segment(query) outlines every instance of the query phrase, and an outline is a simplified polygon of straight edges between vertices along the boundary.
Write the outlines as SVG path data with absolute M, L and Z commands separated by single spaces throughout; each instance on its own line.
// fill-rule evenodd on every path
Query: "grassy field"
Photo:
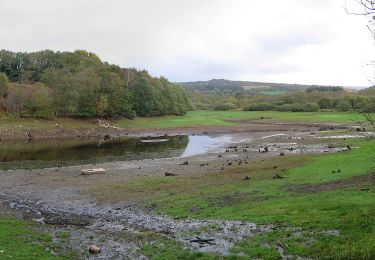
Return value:
M 62 249 L 63 245 L 61 244 L 53 243 L 51 236 L 36 230 L 36 225 L 22 220 L 1 216 L 0 217 L 0 259 L 76 259 L 78 255 L 74 252 L 69 250 Z M 67 241 L 61 241 L 63 244 Z
M 296 113 L 290 112 L 264 111 L 254 112 L 256 111 L 192 111 L 183 116 L 168 116 L 145 118 L 137 118 L 133 120 L 126 119 L 122 119 L 114 122 L 119 126 L 126 128 L 132 127 L 141 128 L 166 128 L 181 127 L 204 126 L 234 126 L 239 124 L 234 120 L 260 120 L 260 119 L 272 121 L 295 122 L 307 122 L 336 123 L 351 123 L 357 119 L 355 113 L 332 112 L 300 112 Z M 45 135 L 57 135 L 62 132 L 82 131 L 98 127 L 89 120 L 85 120 L 66 118 L 41 119 L 27 118 L 17 118 L 0 113 L 0 132 L 2 136 L 19 136 L 24 137 L 26 132 L 37 133 Z
M 262 119 L 267 120 L 289 122 L 310 122 L 333 123 L 352 123 L 356 118 L 356 113 L 332 112 L 289 112 L 267 111 L 192 111 L 183 116 L 168 116 L 148 118 L 137 118 L 133 120 L 123 119 L 116 122 L 120 127 L 159 128 L 184 127 L 199 126 L 233 126 L 238 123 L 227 121 L 230 120 Z
M 373 175 L 375 166 L 369 155 L 375 153 L 375 144 L 373 140 L 352 140 L 343 142 L 350 142 L 361 147 L 352 151 L 326 155 L 301 155 L 270 158 L 255 163 L 249 168 L 237 167 L 219 174 L 208 174 L 199 178 L 191 178 L 184 176 L 173 178 L 154 177 L 125 184 L 114 192 L 121 194 L 121 190 L 134 189 L 148 190 L 150 195 L 156 199 L 146 204 L 153 207 L 161 214 L 167 214 L 176 218 L 207 218 L 251 221 L 260 224 L 272 224 L 276 227 L 270 232 L 243 240 L 234 247 L 233 253 L 244 253 L 252 258 L 279 259 L 276 247 L 278 243 L 285 245 L 286 254 L 311 257 L 315 259 L 375 259 L 375 179 Z M 145 250 L 156 259 L 173 259 L 174 254 L 183 252 L 178 248 L 174 249 L 165 243 L 159 245 L 147 246 Z M 201 259 L 217 259 L 216 256 L 204 254 Z M 275 173 L 281 174 L 284 179 L 272 179 Z M 183 259 L 188 259 L 192 252 L 185 252 Z M 244 176 L 251 176 L 251 181 L 243 181 Z M 237 259 L 237 257 L 228 256 L 228 259 Z

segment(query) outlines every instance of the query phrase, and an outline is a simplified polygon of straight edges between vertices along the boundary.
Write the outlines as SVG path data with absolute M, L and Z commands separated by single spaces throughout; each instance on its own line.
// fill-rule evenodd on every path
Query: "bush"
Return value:
M 319 110 L 320 108 L 320 107 L 317 103 L 313 102 L 312 102 L 305 104 L 304 109 L 305 112 L 315 112 Z
M 292 105 L 290 104 L 285 104 L 280 106 L 276 109 L 279 111 L 281 111 L 286 112 L 291 111 L 292 107 Z
M 195 103 L 195 109 L 200 110 L 211 110 L 212 108 L 210 104 L 206 103 Z
M 291 111 L 294 112 L 300 112 L 304 111 L 304 106 L 302 104 L 298 103 L 293 103 L 291 106 Z
M 329 109 L 333 108 L 333 100 L 329 98 L 325 97 L 323 97 L 319 99 L 318 103 L 321 109 Z
M 9 90 L 8 87 L 8 81 L 9 81 L 7 76 L 5 75 L 7 74 L 1 73 L 0 74 L 0 98 L 3 97 L 5 98 L 7 95 Z
M 348 101 L 340 101 L 337 106 L 337 108 L 341 111 L 350 111 L 352 108 L 351 103 Z
M 275 106 L 272 104 L 268 102 L 260 102 L 262 103 L 257 103 L 249 105 L 249 106 L 244 108 L 245 111 L 269 111 L 275 109 Z
M 236 107 L 236 105 L 232 103 L 228 102 L 227 103 L 221 104 L 216 105 L 214 108 L 214 110 L 224 111 L 229 110 L 235 109 Z

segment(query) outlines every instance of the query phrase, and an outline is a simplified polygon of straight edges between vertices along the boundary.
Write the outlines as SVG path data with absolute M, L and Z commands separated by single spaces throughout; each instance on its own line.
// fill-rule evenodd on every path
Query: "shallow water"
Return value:
M 198 136 L 194 135 L 190 135 L 189 137 L 188 135 L 188 144 L 181 157 L 187 157 L 202 154 L 209 152 L 219 151 L 222 150 L 225 145 L 232 143 L 238 142 L 240 141 L 236 135 L 218 135 L 214 136 L 202 135 Z
M 185 157 L 197 155 L 209 152 L 222 150 L 226 144 L 235 142 L 241 140 L 233 135 L 218 135 L 214 136 L 204 135 L 191 135 L 189 136 L 161 137 L 162 138 L 119 138 L 107 140 L 99 139 L 81 139 L 59 140 L 34 140 L 30 142 L 0 142 L 0 169 L 35 168 L 42 168 L 64 166 L 97 163 L 115 161 L 124 161 L 145 159 L 160 158 Z

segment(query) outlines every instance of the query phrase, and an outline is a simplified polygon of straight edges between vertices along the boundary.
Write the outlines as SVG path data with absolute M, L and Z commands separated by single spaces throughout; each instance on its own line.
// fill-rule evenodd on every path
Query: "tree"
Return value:
M 36 97 L 29 90 L 36 90 L 35 85 L 42 82 L 44 86 L 37 89 L 40 96 L 48 96 L 51 100 L 55 116 L 72 117 L 113 116 L 125 116 L 129 118 L 134 118 L 136 113 L 141 116 L 149 116 L 173 114 L 182 116 L 190 107 L 189 98 L 185 90 L 179 85 L 171 83 L 167 79 L 151 77 L 146 70 L 139 71 L 133 68 L 127 69 L 101 61 L 96 54 L 80 50 L 73 52 L 56 52 L 48 50 L 33 53 L 13 52 L 0 50 L 0 81 L 8 82 L 7 77 L 12 83 L 11 95 L 3 101 L 13 114 L 21 116 L 38 116 L 38 109 L 43 109 L 45 115 L 44 108 L 37 106 L 34 101 Z M 0 96 L 6 96 L 8 91 L 4 83 L 0 88 Z
M 363 9 L 358 12 L 352 12 L 346 8 L 348 13 L 356 15 L 361 15 L 366 16 L 370 18 L 370 22 L 367 26 L 370 31 L 375 39 L 375 0 L 354 0 L 355 2 L 359 4 L 362 8 Z M 359 122 L 362 125 L 367 125 L 371 127 L 372 134 L 373 133 L 375 132 L 375 119 L 373 115 L 373 114 L 375 110 L 373 103 L 371 103 L 367 105 L 360 109 L 356 109 L 357 114 L 364 119 Z M 375 136 L 374 133 L 370 136 Z M 365 129 L 365 127 L 362 128 Z
M 41 82 L 30 87 L 28 91 L 24 105 L 21 112 L 22 116 L 29 116 L 33 117 L 46 118 L 53 117 L 55 113 L 53 107 L 53 103 L 51 97 L 51 90 L 45 86 Z
M 323 97 L 319 99 L 318 103 L 321 109 L 331 109 L 333 107 L 333 103 L 332 99 L 325 97 Z
M 0 73 L 0 101 L 1 99 L 1 98 L 5 98 L 7 95 L 9 91 L 8 85 L 9 81 L 7 75 L 4 73 Z
M 100 116 L 105 116 L 107 115 L 108 105 L 108 99 L 106 95 L 101 95 L 99 98 L 98 102 L 97 100 L 97 108 L 96 106 L 97 114 Z

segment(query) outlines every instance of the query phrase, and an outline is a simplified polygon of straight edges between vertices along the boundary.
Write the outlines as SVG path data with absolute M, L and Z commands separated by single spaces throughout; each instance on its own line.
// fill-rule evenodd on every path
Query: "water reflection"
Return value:
M 226 135 L 210 136 L 205 135 L 203 136 L 199 136 L 191 135 L 187 138 L 189 139 L 188 144 L 185 150 L 182 155 L 182 157 L 186 157 L 196 155 L 203 154 L 210 151 L 214 151 L 220 148 L 221 148 L 227 143 L 233 142 L 233 136 Z
M 215 136 L 201 135 L 191 135 L 189 136 L 184 136 L 138 139 L 140 138 L 127 138 L 104 140 L 93 139 L 47 140 L 35 140 L 31 142 L 0 142 L 0 169 L 33 168 L 42 168 L 73 165 L 96 163 L 115 161 L 122 161 L 157 158 L 185 157 L 202 154 L 211 151 L 215 151 L 222 150 L 225 144 L 234 142 L 235 138 L 234 135 L 219 135 Z
M 35 140 L 31 142 L 0 142 L 0 169 L 25 168 L 41 168 L 92 163 L 95 162 L 121 161 L 143 159 L 173 157 L 178 157 L 182 155 L 188 143 L 188 136 L 181 136 L 179 137 L 169 137 L 167 141 L 163 142 L 149 142 L 145 143 L 136 138 L 114 139 L 108 140 L 88 139 L 84 140 L 80 139 L 68 140 Z

